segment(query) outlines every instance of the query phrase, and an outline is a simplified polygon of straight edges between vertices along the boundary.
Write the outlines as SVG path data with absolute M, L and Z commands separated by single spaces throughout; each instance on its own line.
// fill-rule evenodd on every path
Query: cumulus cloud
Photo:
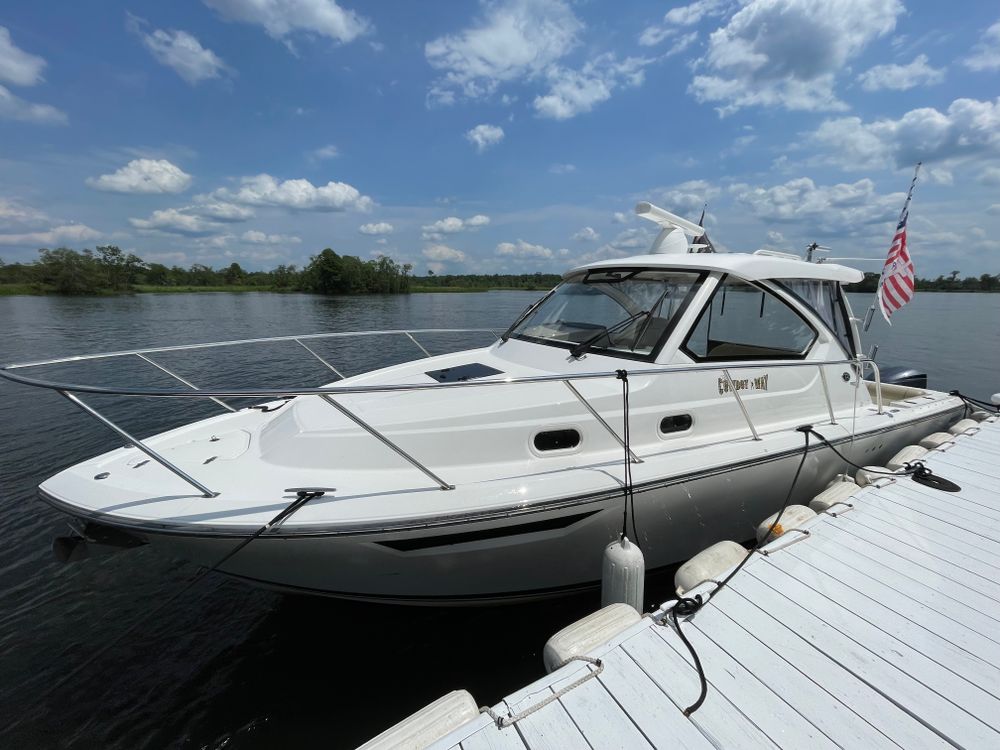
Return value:
M 651 244 L 655 236 L 644 228 L 631 228 L 621 232 L 611 241 L 602 245 L 593 251 L 580 256 L 578 260 L 583 263 L 587 263 L 610 258 L 619 258 L 643 253 Z
M 630 222 L 630 216 L 623 212 L 615 212 L 612 216 L 612 223 L 620 224 L 624 224 Z
M 208 218 L 216 221 L 230 223 L 240 222 L 248 220 L 255 216 L 255 212 L 247 207 L 224 202 L 209 202 L 182 208 L 178 210 L 188 213 Z
M 441 240 L 443 235 L 457 233 L 463 231 L 474 231 L 490 223 L 490 219 L 487 215 L 478 214 L 466 219 L 450 216 L 427 225 L 422 226 L 423 238 L 430 240 Z
M 221 188 L 212 193 L 212 197 L 223 201 L 245 205 L 278 207 L 306 211 L 344 211 L 348 210 L 369 211 L 374 204 L 371 198 L 362 194 L 350 184 L 331 181 L 321 186 L 316 186 L 306 179 L 279 180 L 268 173 L 242 178 L 237 189 Z
M 663 207 L 672 212 L 684 216 L 695 217 L 705 205 L 721 193 L 719 188 L 704 180 L 690 180 L 670 187 L 660 188 L 654 191 L 658 195 L 657 200 Z
M 578 241 L 597 241 L 600 239 L 600 235 L 596 230 L 589 226 L 585 226 L 575 233 L 571 238 Z
M 815 184 L 811 178 L 801 177 L 770 187 L 735 184 L 730 189 L 736 201 L 749 209 L 755 217 L 769 222 L 786 223 L 807 222 L 812 230 L 827 234 L 856 234 L 855 228 L 891 220 L 897 215 L 904 197 L 902 193 L 879 195 L 872 180 L 866 178 L 853 183 L 842 183 L 825 186 Z
M 526 259 L 551 259 L 558 254 L 564 256 L 568 254 L 568 250 L 563 249 L 556 251 L 541 245 L 529 243 L 519 238 L 516 243 L 504 242 L 497 244 L 496 251 L 497 255 Z
M 428 63 L 442 74 L 432 85 L 428 93 L 428 104 L 452 104 L 457 97 L 480 98 L 493 94 L 502 83 L 540 76 L 548 67 L 562 58 L 577 44 L 577 36 L 584 27 L 564 0 L 507 0 L 503 2 L 484 3 L 482 16 L 472 26 L 457 33 L 432 40 L 425 45 L 425 55 Z
M 46 124 L 65 124 L 68 120 L 67 116 L 61 111 L 47 104 L 40 104 L 27 101 L 13 94 L 4 86 L 0 84 L 0 119 Z
M 930 66 L 927 55 L 920 54 L 908 65 L 887 64 L 874 66 L 860 75 L 858 79 L 863 89 L 867 91 L 894 90 L 904 91 L 918 86 L 939 84 L 944 80 L 945 74 L 944 69 L 937 69 Z
M 423 248 L 422 255 L 429 260 L 441 262 L 461 262 L 465 260 L 466 254 L 459 250 L 455 249 L 443 244 L 433 244 Z
M 502 127 L 488 124 L 481 124 L 474 127 L 465 133 L 465 138 L 476 147 L 477 151 L 481 153 L 487 149 L 501 142 L 505 135 Z
M 616 88 L 642 85 L 644 78 L 644 67 L 651 63 L 651 59 L 630 57 L 619 61 L 613 53 L 606 53 L 588 61 L 579 71 L 553 65 L 546 73 L 549 89 L 546 94 L 537 96 L 532 103 L 538 116 L 551 119 L 564 120 L 590 111 L 597 105 L 609 99 Z
M 367 223 L 360 226 L 358 231 L 363 234 L 368 235 L 384 235 L 392 233 L 394 230 L 393 224 L 386 222 L 378 222 L 376 223 Z
M 873 40 L 891 32 L 904 8 L 899 0 L 749 0 L 725 24 L 710 35 L 707 53 L 696 62 L 702 72 L 694 76 L 688 90 L 699 102 L 717 103 L 720 115 L 726 115 L 748 106 L 782 107 L 789 110 L 837 110 L 847 108 L 834 93 L 835 76 Z
M 323 36 L 340 43 L 348 43 L 371 30 L 372 26 L 368 20 L 351 10 L 344 9 L 334 0 L 202 0 L 205 4 L 216 11 L 226 20 L 248 23 L 263 27 L 269 36 L 287 43 L 292 35 L 297 32 Z
M 569 163 L 558 163 L 550 165 L 550 166 L 548 171 L 553 174 L 562 175 L 574 173 L 576 170 L 576 165 Z
M 72 243 L 82 243 L 97 239 L 103 236 L 101 232 L 83 224 L 72 223 L 53 227 L 43 231 L 13 234 L 0 234 L 0 245 L 15 245 L 52 247 Z
M 0 81 L 18 86 L 30 86 L 38 84 L 43 80 L 42 72 L 46 64 L 44 59 L 36 55 L 28 53 L 20 49 L 15 45 L 7 28 L 0 25 Z
M 302 241 L 299 237 L 290 235 L 272 234 L 268 234 L 258 230 L 248 230 L 240 236 L 241 241 L 252 244 L 263 245 L 297 244 Z
M 195 236 L 209 234 L 217 230 L 221 225 L 217 222 L 180 209 L 170 208 L 171 209 L 155 210 L 148 219 L 130 218 L 129 223 L 134 227 L 142 231 L 153 231 L 162 233 Z
M 991 159 L 1000 158 L 1000 97 L 992 102 L 958 98 L 943 112 L 933 108 L 922 108 L 911 110 L 898 119 L 884 119 L 866 122 L 857 117 L 847 117 L 825 121 L 810 137 L 811 141 L 824 147 L 829 151 L 828 161 L 846 168 L 897 167 L 911 166 L 917 162 L 947 164 L 975 157 Z
M 86 184 L 95 189 L 109 192 L 147 194 L 179 193 L 187 189 L 192 181 L 192 177 L 175 165 L 164 159 L 155 159 L 142 158 L 131 161 L 125 166 L 112 173 L 93 178 L 87 178 Z
M 963 65 L 974 71 L 993 71 L 1000 70 L 1000 20 L 991 26 L 982 34 L 979 42 L 971 49 L 971 54 L 962 60 Z
M 191 85 L 195 85 L 202 81 L 222 77 L 229 69 L 222 59 L 209 49 L 203 47 L 196 37 L 186 31 L 173 29 L 166 30 L 156 29 L 146 32 L 147 22 L 128 13 L 127 28 L 140 39 L 146 48 L 158 62 L 172 69 L 184 80 Z

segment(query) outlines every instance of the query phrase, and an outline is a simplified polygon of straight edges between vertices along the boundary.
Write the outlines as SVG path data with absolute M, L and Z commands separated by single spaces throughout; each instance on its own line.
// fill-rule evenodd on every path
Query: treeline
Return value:
M 413 278 L 413 286 L 421 290 L 480 289 L 503 289 L 548 290 L 557 285 L 562 278 L 557 274 L 534 273 L 530 274 L 487 274 L 439 275 L 429 270 L 427 276 Z
M 934 279 L 927 279 L 917 278 L 915 282 L 916 291 L 955 292 L 1000 292 L 1000 274 L 991 275 L 985 273 L 977 277 L 971 276 L 959 279 L 960 271 L 955 270 L 946 275 L 941 275 Z M 851 292 L 875 292 L 880 277 L 879 273 L 866 273 L 863 281 L 844 287 Z
M 353 256 L 342 256 L 328 248 L 313 257 L 305 268 L 300 269 L 293 265 L 280 265 L 270 271 L 247 271 L 235 262 L 219 269 L 197 263 L 187 268 L 148 262 L 115 246 L 98 246 L 96 250 L 42 249 L 36 262 L 7 264 L 0 260 L 0 285 L 23 287 L 37 293 L 48 292 L 71 295 L 101 294 L 176 288 L 232 288 L 286 291 L 302 291 L 326 294 L 405 293 L 409 291 L 410 264 L 401 265 L 386 257 L 365 261 Z

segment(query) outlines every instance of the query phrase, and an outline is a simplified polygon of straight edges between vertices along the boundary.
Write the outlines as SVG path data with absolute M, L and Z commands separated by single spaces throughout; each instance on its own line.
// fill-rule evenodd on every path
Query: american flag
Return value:
M 890 316 L 913 298 L 915 286 L 915 276 L 914 267 L 907 248 L 907 223 L 909 206 L 921 164 L 918 163 L 906 198 L 887 258 L 882 271 L 877 294 L 877 299 L 884 319 L 891 325 Z

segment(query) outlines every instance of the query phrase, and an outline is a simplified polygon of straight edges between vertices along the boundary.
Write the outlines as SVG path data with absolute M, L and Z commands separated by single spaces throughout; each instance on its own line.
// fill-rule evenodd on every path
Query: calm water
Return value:
M 120 441 L 55 394 L 1 383 L 0 391 L 0 747 L 204 748 L 253 748 L 295 743 L 350 748 L 450 689 L 465 687 L 482 703 L 489 703 L 542 674 L 541 647 L 553 632 L 599 605 L 596 594 L 541 604 L 485 609 L 418 609 L 286 596 L 250 588 L 215 575 L 204 577 L 169 608 L 128 636 L 69 684 L 56 683 L 152 608 L 181 589 L 195 572 L 194 566 L 139 550 L 63 566 L 51 558 L 50 539 L 67 531 L 62 516 L 35 499 L 34 486 L 59 469 L 118 445 Z M 355 298 L 257 294 L 152 295 L 106 299 L 0 298 L 0 362 L 154 345 L 313 332 L 391 328 L 504 327 L 537 293 L 498 292 Z M 880 341 L 879 361 L 914 366 L 929 372 L 931 386 L 986 397 L 1000 389 L 1000 295 L 919 294 L 890 331 L 878 323 L 866 342 Z M 163 355 L 160 360 L 205 387 L 246 383 L 247 373 L 261 386 L 316 384 L 328 379 L 324 368 L 292 343 L 258 349 Z M 213 413 L 211 405 L 93 399 L 94 404 L 140 436 Z M 379 344 L 322 343 L 316 347 L 348 372 L 412 358 L 418 353 L 411 343 L 380 340 Z M 121 361 L 88 369 L 67 365 L 46 370 L 54 378 L 172 386 L 147 364 Z M 422 339 L 432 352 L 485 343 L 490 339 L 430 338 Z M 666 580 L 651 586 L 654 600 L 668 597 Z M 852 300 L 859 315 L 870 298 Z

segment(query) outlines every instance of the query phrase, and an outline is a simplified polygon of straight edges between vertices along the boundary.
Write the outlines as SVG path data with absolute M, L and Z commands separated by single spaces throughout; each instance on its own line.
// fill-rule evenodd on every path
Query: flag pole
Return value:
M 874 316 L 877 305 L 881 305 L 881 289 L 885 279 L 888 264 L 884 265 L 877 285 L 872 303 L 865 316 L 863 328 L 864 333 L 868 331 Z M 917 162 L 913 177 L 900 216 L 900 225 L 906 219 L 914 188 L 915 187 L 922 162 Z M 888 316 L 883 308 L 883 316 L 888 322 Z

